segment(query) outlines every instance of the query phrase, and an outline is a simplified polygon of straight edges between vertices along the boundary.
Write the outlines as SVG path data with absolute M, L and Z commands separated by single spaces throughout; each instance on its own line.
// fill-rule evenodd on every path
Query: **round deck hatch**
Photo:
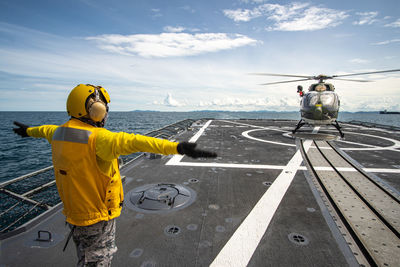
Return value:
M 191 189 L 185 186 L 177 184 L 171 184 L 161 183 L 159 184 L 150 184 L 138 187 L 128 192 L 126 196 L 127 202 L 127 207 L 136 211 L 143 212 L 152 213 L 169 212 L 175 210 L 181 209 L 188 206 L 193 203 L 196 197 L 196 193 Z

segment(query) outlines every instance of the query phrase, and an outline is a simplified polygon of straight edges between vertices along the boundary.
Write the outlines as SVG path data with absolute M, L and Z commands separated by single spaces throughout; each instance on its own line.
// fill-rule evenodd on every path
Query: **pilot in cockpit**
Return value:
M 326 91 L 326 86 L 323 84 L 318 84 L 315 88 L 316 91 L 318 92 L 322 92 Z

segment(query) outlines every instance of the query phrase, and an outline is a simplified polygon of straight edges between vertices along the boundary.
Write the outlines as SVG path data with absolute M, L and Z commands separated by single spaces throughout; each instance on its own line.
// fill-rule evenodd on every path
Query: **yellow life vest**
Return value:
M 112 160 L 112 171 L 108 174 L 102 172 L 97 163 L 96 156 L 96 138 L 98 133 L 101 128 L 97 128 L 77 120 L 70 120 L 55 131 L 52 140 L 52 155 L 57 187 L 60 197 L 64 205 L 63 213 L 66 217 L 67 222 L 74 225 L 81 226 L 85 226 L 94 224 L 100 221 L 107 221 L 120 215 L 123 201 L 123 189 L 117 159 Z

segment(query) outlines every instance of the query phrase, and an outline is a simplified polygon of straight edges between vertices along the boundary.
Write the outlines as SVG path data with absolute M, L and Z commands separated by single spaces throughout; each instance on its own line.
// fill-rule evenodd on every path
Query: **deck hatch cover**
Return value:
M 169 212 L 174 210 L 181 209 L 193 203 L 196 197 L 196 193 L 191 189 L 185 186 L 177 184 L 163 183 L 157 184 L 150 184 L 138 187 L 128 192 L 127 197 L 128 201 L 127 206 L 132 209 L 137 211 L 150 213 Z

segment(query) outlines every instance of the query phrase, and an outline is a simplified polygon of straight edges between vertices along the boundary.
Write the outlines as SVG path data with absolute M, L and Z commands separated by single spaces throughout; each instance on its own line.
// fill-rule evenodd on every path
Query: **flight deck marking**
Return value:
M 287 166 L 281 165 L 271 165 L 243 164 L 221 163 L 210 162 L 212 163 L 196 162 L 183 162 L 181 161 L 184 155 L 175 155 L 165 164 L 175 166 L 200 167 L 232 168 L 255 169 L 271 169 L 282 170 Z M 292 146 L 292 144 L 288 144 L 264 140 L 248 136 L 248 133 L 252 131 L 265 130 L 284 131 L 284 130 L 242 123 L 237 122 L 233 122 L 221 120 L 221 121 L 239 125 L 241 126 L 254 127 L 259 129 L 255 129 L 243 132 L 242 135 L 248 138 L 253 139 L 259 141 L 277 144 L 281 145 Z M 400 173 L 400 169 L 366 168 L 362 169 L 367 172 L 382 173 Z M 189 141 L 190 142 L 195 143 L 200 137 L 204 132 L 207 127 L 210 127 L 212 120 L 208 120 L 202 127 Z M 351 142 L 351 143 L 366 146 L 369 148 L 350 148 L 347 150 L 373 150 L 376 148 L 376 150 L 385 150 L 385 147 L 379 147 L 375 147 L 371 145 L 356 143 Z M 399 141 L 387 138 L 383 138 L 385 139 L 394 143 L 396 143 L 389 150 L 400 151 L 393 149 L 400 146 L 400 142 Z M 315 167 L 316 169 L 321 170 L 326 170 L 333 171 L 333 169 L 329 167 Z M 340 170 L 354 172 L 358 170 L 351 168 L 339 168 Z M 306 166 L 300 166 L 297 170 L 306 170 Z M 377 137 L 375 136 L 364 134 L 368 136 Z M 346 148 L 342 148 L 342 150 L 346 150 Z
M 249 130 L 242 133 L 243 136 L 250 139 L 267 143 L 277 144 L 279 145 L 290 146 L 295 147 L 297 145 L 293 144 L 287 144 L 285 143 L 272 141 L 261 139 L 254 137 L 253 137 L 248 134 L 255 131 L 259 131 L 264 130 L 266 129 L 252 129 L 254 130 Z
M 191 143 L 195 143 L 198 139 L 203 133 L 207 127 L 211 124 L 212 120 L 210 120 L 206 122 L 203 126 L 189 141 Z
M 210 266 L 246 266 L 250 260 L 260 241 L 268 227 L 280 203 L 283 198 L 303 160 L 300 150 L 297 151 L 279 175 L 257 203 L 242 223 L 237 229 L 213 261 Z M 307 152 L 313 140 L 306 140 L 304 144 L 305 151 Z M 312 133 L 316 133 L 320 127 L 315 127 Z
M 283 169 L 279 175 L 257 203 L 218 254 L 210 266 L 247 266 L 257 247 L 268 227 L 279 205 L 298 170 L 305 170 L 306 166 L 300 166 L 303 160 L 300 150 L 296 150 L 294 155 L 286 166 L 263 165 L 241 164 L 208 163 L 188 162 L 180 162 L 183 157 L 182 155 L 176 155 L 165 164 L 168 165 L 211 167 L 255 168 L 256 169 L 266 168 L 277 169 Z M 203 132 L 209 126 L 212 121 L 210 119 L 189 142 L 196 142 Z M 382 172 L 400 172 L 399 168 L 395 170 L 385 169 L 374 169 L 364 168 L 365 171 Z M 313 140 L 305 140 L 304 145 L 304 149 L 306 154 L 311 146 Z M 280 131 L 280 130 L 257 126 L 248 125 L 246 126 L 262 129 Z M 388 149 L 394 150 L 399 146 L 400 142 L 395 141 L 393 146 Z M 315 127 L 312 133 L 316 133 L 320 127 Z M 356 171 L 352 168 L 345 168 L 346 171 Z M 388 148 L 377 147 L 380 151 Z M 234 124 L 247 125 L 242 123 L 236 123 Z M 369 147 L 368 150 L 376 149 Z M 326 167 L 315 167 L 318 169 Z M 388 140 L 390 138 L 382 138 Z
M 356 132 L 344 132 L 347 134 L 354 134 L 361 135 L 374 138 L 379 138 L 394 143 L 391 146 L 383 147 L 371 145 L 360 143 L 352 142 L 344 140 L 337 140 L 339 142 L 357 145 L 364 146 L 367 148 L 340 148 L 343 150 L 361 151 L 382 150 L 387 150 L 400 152 L 400 150 L 396 150 L 400 147 L 400 141 L 395 140 L 390 138 L 367 134 Z M 296 145 L 279 142 L 271 141 L 252 137 L 248 134 L 251 132 L 263 130 L 270 130 L 275 131 L 288 132 L 285 130 L 269 127 L 252 125 L 250 124 L 221 120 L 221 121 L 234 124 L 256 128 L 259 128 L 243 132 L 242 134 L 244 137 L 258 141 L 275 144 L 287 146 L 294 146 Z M 282 134 L 286 137 L 288 135 Z
M 207 127 L 211 124 L 212 120 L 210 120 L 206 122 L 202 127 L 195 135 L 190 138 L 189 142 L 194 144 L 203 133 Z M 181 162 L 180 162 L 184 156 L 184 155 L 175 154 L 166 164 L 167 165 L 181 165 Z

